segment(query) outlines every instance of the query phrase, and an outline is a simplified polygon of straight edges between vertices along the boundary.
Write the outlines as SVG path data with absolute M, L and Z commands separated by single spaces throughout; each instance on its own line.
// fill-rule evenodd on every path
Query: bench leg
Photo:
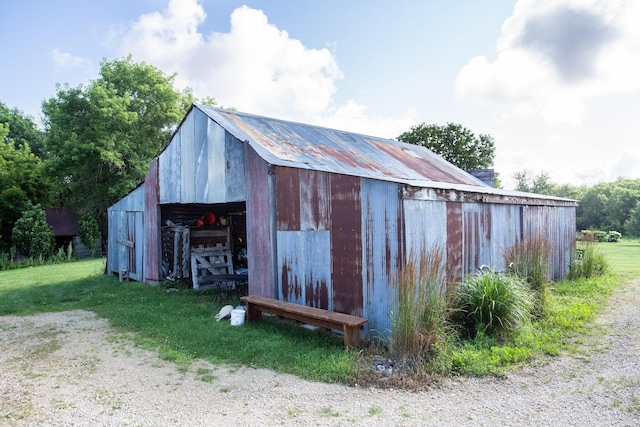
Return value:
M 344 342 L 345 348 L 358 348 L 360 340 L 359 329 L 358 327 L 350 327 L 345 325 L 343 326 L 344 338 Z
M 246 305 L 247 309 L 247 318 L 248 322 L 258 322 L 262 320 L 262 311 L 259 310 L 255 305 L 248 302 L 247 303 Z

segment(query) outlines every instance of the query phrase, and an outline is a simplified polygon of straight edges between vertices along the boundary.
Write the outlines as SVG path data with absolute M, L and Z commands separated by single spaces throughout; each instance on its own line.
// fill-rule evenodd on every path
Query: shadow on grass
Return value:
M 162 286 L 150 286 L 136 282 L 119 282 L 117 278 L 94 273 L 72 280 L 59 280 L 52 265 L 33 269 L 49 269 L 52 273 L 40 272 L 40 277 L 30 278 L 33 272 L 13 273 L 13 277 L 6 277 L 4 271 L 0 276 L 0 315 L 28 315 L 37 313 L 81 309 L 95 312 L 98 316 L 109 319 L 111 326 L 122 332 L 132 332 L 135 344 L 157 351 L 163 358 L 187 365 L 196 357 L 219 363 L 269 369 L 294 374 L 310 380 L 349 383 L 354 374 L 355 358 L 353 354 L 344 350 L 342 339 L 324 331 L 309 331 L 291 322 L 266 318 L 261 323 L 231 326 L 228 319 L 217 322 L 214 317 L 226 302 L 209 293 L 197 293 L 189 289 L 167 292 Z M 76 266 L 69 264 L 66 268 L 71 272 Z

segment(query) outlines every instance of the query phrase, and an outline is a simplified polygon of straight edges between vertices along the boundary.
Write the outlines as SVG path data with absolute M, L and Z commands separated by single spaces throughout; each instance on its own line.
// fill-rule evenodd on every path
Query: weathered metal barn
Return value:
M 109 209 L 108 273 L 128 272 L 128 278 L 146 282 L 160 282 L 168 276 L 183 277 L 198 273 L 189 268 L 189 251 L 207 246 L 209 239 L 232 247 L 233 264 L 248 269 L 249 293 L 370 318 L 362 335 L 389 333 L 394 279 L 408 254 L 438 245 L 445 253 L 447 278 L 459 279 L 483 264 L 504 270 L 502 251 L 529 236 L 544 235 L 552 244 L 549 277 L 558 279 L 566 274 L 575 239 L 575 201 L 492 188 L 424 148 L 390 140 L 219 109 L 194 104 L 163 153 L 153 160 L 145 182 Z M 214 213 L 215 223 L 203 224 L 206 213 Z

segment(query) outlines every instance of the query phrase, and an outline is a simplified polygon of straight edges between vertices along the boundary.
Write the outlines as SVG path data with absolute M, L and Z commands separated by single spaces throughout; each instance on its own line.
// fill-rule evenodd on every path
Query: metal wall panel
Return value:
M 333 306 L 335 311 L 361 316 L 363 309 L 362 249 L 362 221 L 360 187 L 360 178 L 351 176 L 331 174 L 331 245 L 332 267 L 331 277 Z
M 411 253 L 416 254 L 423 253 L 434 247 L 442 248 L 446 256 L 447 240 L 446 226 L 447 222 L 447 202 L 437 201 L 411 200 L 403 200 L 404 224 L 405 254 Z
M 498 271 L 505 271 L 506 267 L 504 261 L 503 253 L 521 240 L 522 227 L 521 220 L 521 213 L 522 207 L 517 205 L 506 205 L 492 204 L 488 205 L 492 211 L 491 219 L 492 223 L 491 230 L 491 235 L 492 243 L 488 249 L 492 252 L 491 256 L 492 260 L 490 266 Z
M 228 183 L 226 179 L 227 164 L 226 157 L 226 132 L 223 128 L 213 121 L 209 120 L 207 124 L 207 139 L 208 145 L 207 168 L 206 168 L 208 186 L 207 190 L 208 198 L 205 203 L 223 203 L 229 201 L 226 197 L 227 191 L 226 187 Z
M 228 133 L 224 131 L 225 135 L 225 176 L 225 184 L 223 187 L 226 192 L 225 201 L 229 202 L 236 201 L 242 201 L 246 200 L 246 188 L 244 148 L 244 144 Z M 210 186 L 220 186 L 220 184 L 210 177 Z
M 299 174 L 300 182 L 300 230 L 329 230 L 331 209 L 330 208 L 330 199 L 331 195 L 330 188 L 330 176 L 328 173 L 308 170 L 300 170 Z
M 277 230 L 288 231 L 295 231 L 300 230 L 300 170 L 295 168 L 277 167 L 275 170 L 276 194 L 276 210 Z
M 540 206 L 524 206 L 522 211 L 523 233 L 523 238 L 532 238 L 538 236 L 543 236 L 549 241 L 551 248 L 551 253 L 548 278 L 556 280 L 562 279 L 568 272 L 568 267 L 571 260 L 571 254 L 575 246 L 575 209 L 566 207 Z
M 159 155 L 159 187 L 160 203 L 175 203 L 181 200 L 180 169 L 181 171 L 181 133 L 179 129 L 174 135 L 171 141 L 163 152 Z
M 492 266 L 493 262 L 492 237 L 491 205 L 475 203 L 462 203 L 463 215 L 463 266 L 462 275 L 466 276 L 482 265 Z
M 463 228 L 463 218 L 462 203 L 456 202 L 447 202 L 446 207 L 447 211 L 446 232 L 446 277 L 447 283 L 454 283 L 460 281 L 464 275 L 463 266 L 464 235 Z
M 275 200 L 273 176 L 269 174 L 270 166 L 246 143 L 245 148 L 247 191 L 247 253 L 249 273 L 249 293 L 274 298 L 278 297 L 276 273 L 277 262 L 275 256 Z
M 403 227 L 402 218 L 402 206 L 399 193 L 399 184 L 375 180 L 363 179 L 361 189 L 362 208 L 363 266 L 364 297 L 363 316 L 368 318 L 369 322 L 364 326 L 364 335 L 388 336 L 391 326 L 391 313 L 393 309 L 394 288 L 393 284 L 398 272 L 402 256 L 402 231 Z
M 210 119 L 204 114 L 197 110 L 192 110 L 193 118 L 193 129 L 195 165 L 195 175 L 192 183 L 195 193 L 195 203 L 207 203 L 211 198 L 209 192 L 212 186 L 211 184 L 210 161 L 213 156 L 218 155 L 222 155 L 224 151 L 216 153 L 208 142 L 208 126 Z
M 303 305 L 332 310 L 333 306 L 329 297 L 331 293 L 331 265 L 330 232 L 326 231 L 277 231 L 279 284 L 279 299 Z
M 195 203 L 196 199 L 195 171 L 196 169 L 196 150 L 194 136 L 194 131 L 195 121 L 193 111 L 184 118 L 184 119 L 178 131 L 181 135 L 180 142 L 181 143 L 179 184 L 180 188 L 181 196 L 178 201 L 181 203 Z
M 145 190 L 145 203 L 143 260 L 145 277 L 141 280 L 145 282 L 150 281 L 159 282 L 161 278 L 161 254 L 162 246 L 160 228 L 160 211 L 158 203 L 159 198 L 158 189 L 158 181 L 159 161 L 157 157 L 151 161 L 150 169 L 146 177 L 144 186 Z

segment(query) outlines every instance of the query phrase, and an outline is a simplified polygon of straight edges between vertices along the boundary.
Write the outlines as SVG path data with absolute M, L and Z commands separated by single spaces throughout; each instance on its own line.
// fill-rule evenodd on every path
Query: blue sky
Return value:
M 168 73 L 177 73 L 176 86 L 190 86 L 198 97 L 213 96 L 220 105 L 246 112 L 393 138 L 419 123 L 460 123 L 477 134 L 490 134 L 496 142 L 496 169 L 509 189 L 513 171 L 547 172 L 556 183 L 593 184 L 623 176 L 640 179 L 640 28 L 640 2 L 625 0 L 493 0 L 414 1 L 358 0 L 347 1 L 117 0 L 106 1 L 54 0 L 23 0 L 1 3 L 3 65 L 0 71 L 0 101 L 38 118 L 42 101 L 55 96 L 56 84 L 85 85 L 97 77 L 100 60 L 120 58 L 132 53 L 134 60 L 148 62 Z

